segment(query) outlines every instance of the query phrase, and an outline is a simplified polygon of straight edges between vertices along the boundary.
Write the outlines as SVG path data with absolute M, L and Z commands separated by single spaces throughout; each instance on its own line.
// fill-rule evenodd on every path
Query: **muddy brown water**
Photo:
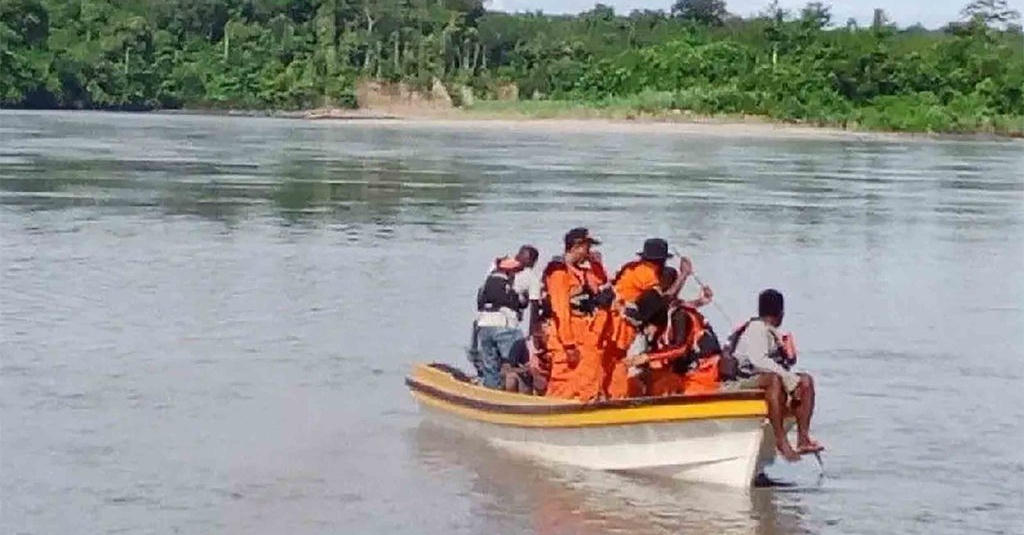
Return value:
M 1021 533 L 1024 528 L 1024 375 L 1024 146 L 1019 142 L 854 138 L 834 139 L 598 132 L 317 122 L 246 118 L 76 113 L 2 112 L 0 116 L 0 381 L 0 527 L 12 534 L 123 533 L 502 533 Z M 626 262 L 648 235 L 664 236 L 689 255 L 732 319 L 707 309 L 719 332 L 753 312 L 755 293 L 770 285 L 787 294 L 786 326 L 798 335 L 802 366 L 818 378 L 817 436 L 828 445 L 823 479 L 814 461 L 769 467 L 769 474 L 796 486 L 745 492 L 540 466 L 423 423 L 401 380 L 414 361 L 441 360 L 462 365 L 476 287 L 490 258 L 530 241 L 550 257 L 565 229 L 583 224 L 602 237 L 608 264 Z

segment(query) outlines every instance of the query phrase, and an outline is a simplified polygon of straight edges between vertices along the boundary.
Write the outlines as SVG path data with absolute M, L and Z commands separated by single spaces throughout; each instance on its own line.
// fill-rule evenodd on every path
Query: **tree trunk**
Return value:
M 424 51 L 425 47 L 425 40 L 421 38 L 418 43 L 418 49 L 417 56 L 415 59 L 415 63 L 417 70 L 417 75 L 420 76 L 422 75 L 423 67 L 425 60 L 425 55 Z
M 401 76 L 401 65 L 400 40 L 397 32 L 393 34 L 393 38 L 394 70 L 395 74 Z
M 447 71 L 447 29 L 442 30 L 440 45 L 441 76 L 444 77 Z
M 476 72 L 479 60 L 481 55 L 482 49 L 482 45 L 478 43 L 474 47 L 474 51 L 471 64 L 471 74 Z
M 328 78 L 333 78 L 337 72 L 337 57 L 336 40 L 337 32 L 335 20 L 336 14 L 336 0 L 324 0 L 317 12 L 316 21 L 316 37 L 317 45 L 324 63 L 324 71 Z
M 370 12 L 367 5 L 364 9 L 364 14 L 367 21 L 367 39 L 372 35 L 374 26 L 375 25 L 375 21 Z
M 376 59 L 375 63 L 376 67 L 376 71 L 375 75 L 377 78 L 381 78 L 381 73 L 382 61 L 381 63 L 382 55 L 382 51 L 383 45 L 382 41 L 377 40 L 376 45 Z
M 373 31 L 375 23 L 376 22 L 369 10 L 369 6 L 365 6 L 363 12 L 366 19 L 366 31 L 365 42 L 367 43 L 363 69 L 364 73 L 370 74 L 371 70 L 372 58 L 373 52 L 369 43 L 373 41 Z M 377 51 L 379 56 L 380 49 L 378 41 Z

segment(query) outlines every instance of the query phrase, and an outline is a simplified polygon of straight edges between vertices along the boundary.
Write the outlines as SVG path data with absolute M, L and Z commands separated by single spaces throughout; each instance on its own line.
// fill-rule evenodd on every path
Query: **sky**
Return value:
M 902 27 L 920 23 L 929 28 L 937 28 L 960 18 L 960 11 L 970 0 L 841 0 L 831 1 L 823 0 L 824 4 L 832 6 L 833 22 L 842 26 L 849 17 L 856 18 L 861 26 L 871 25 L 874 8 L 879 7 L 885 10 L 891 20 Z M 530 11 L 541 10 L 547 13 L 578 13 L 592 8 L 597 0 L 490 0 L 485 4 L 488 9 L 506 11 Z M 602 0 L 604 4 L 613 6 L 618 13 L 626 14 L 635 9 L 669 9 L 674 0 Z M 769 4 L 771 0 L 726 0 L 728 12 L 745 16 L 757 13 Z M 805 5 L 807 1 L 780 0 L 780 5 L 786 9 L 797 9 Z M 1009 0 L 1009 6 L 1024 14 L 1024 0 Z

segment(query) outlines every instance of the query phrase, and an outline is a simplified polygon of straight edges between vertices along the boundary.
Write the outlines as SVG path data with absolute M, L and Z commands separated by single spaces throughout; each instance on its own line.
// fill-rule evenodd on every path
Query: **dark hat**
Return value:
M 667 241 L 660 238 L 652 238 L 645 241 L 643 246 L 643 250 L 637 253 L 641 258 L 645 260 L 660 261 L 669 259 L 675 256 L 670 253 Z
M 635 304 L 627 313 L 636 323 L 643 324 L 653 323 L 658 324 L 663 324 L 667 318 L 667 304 L 666 300 L 662 294 L 656 290 L 652 289 L 643 292 L 638 298 Z
M 596 238 L 591 236 L 587 228 L 580 227 L 574 228 L 565 234 L 564 240 L 566 249 L 567 249 L 579 243 L 588 242 L 595 245 L 599 245 L 601 242 Z

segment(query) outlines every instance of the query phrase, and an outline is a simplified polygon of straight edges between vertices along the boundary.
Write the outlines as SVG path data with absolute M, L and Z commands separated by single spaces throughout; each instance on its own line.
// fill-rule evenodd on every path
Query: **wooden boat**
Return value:
M 497 447 L 542 461 L 567 464 L 589 469 L 643 473 L 683 480 L 749 488 L 763 467 L 774 459 L 775 451 L 766 418 L 767 408 L 760 390 L 742 390 L 700 395 L 686 395 L 583 403 L 493 390 L 475 385 L 461 370 L 442 364 L 418 364 L 405 382 L 425 413 L 440 424 L 481 437 Z

